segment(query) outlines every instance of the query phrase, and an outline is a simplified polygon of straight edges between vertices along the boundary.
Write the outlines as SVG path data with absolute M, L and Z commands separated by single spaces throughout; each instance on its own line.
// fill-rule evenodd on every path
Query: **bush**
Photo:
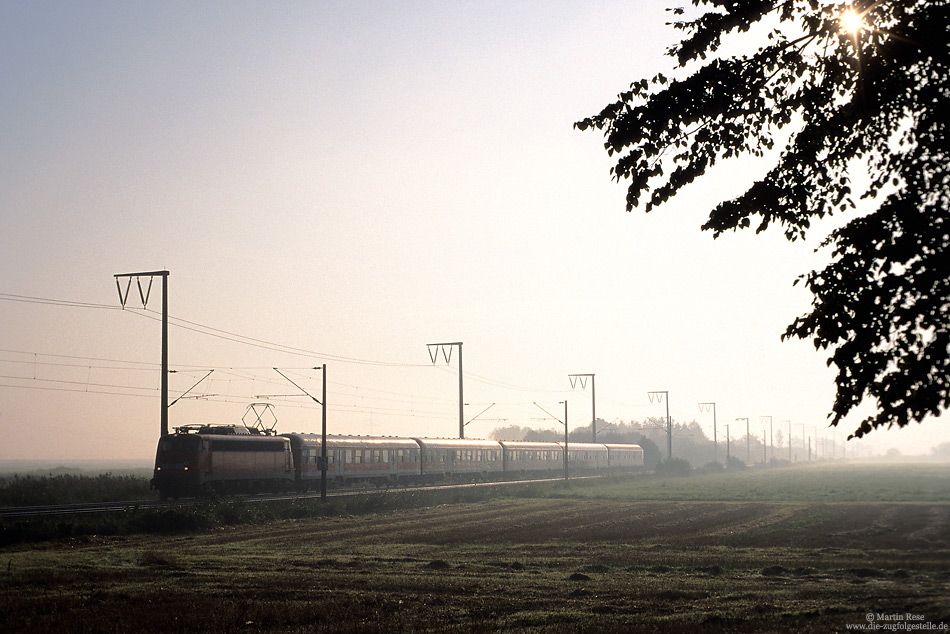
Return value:
M 735 470 L 736 471 L 746 470 L 747 466 L 745 462 L 739 459 L 734 456 L 730 456 L 727 461 L 726 469 L 731 471 Z
M 671 476 L 687 476 L 691 474 L 693 470 L 692 466 L 688 460 L 678 458 L 674 458 L 669 460 L 665 460 L 658 463 L 656 467 L 656 472 L 658 475 Z
M 25 506 L 101 502 L 109 502 L 146 499 L 156 499 L 156 494 L 151 491 L 148 478 L 135 476 L 118 476 L 107 473 L 93 476 L 77 475 L 63 475 L 36 477 L 29 476 L 23 477 L 15 476 L 11 479 L 0 480 L 0 506 Z
M 712 461 L 703 466 L 701 470 L 704 473 L 711 474 L 724 472 L 725 468 L 723 464 L 717 461 Z

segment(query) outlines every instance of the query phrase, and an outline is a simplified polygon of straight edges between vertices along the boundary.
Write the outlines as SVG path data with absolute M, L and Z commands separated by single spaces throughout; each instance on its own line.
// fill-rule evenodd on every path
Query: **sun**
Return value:
M 866 27 L 863 16 L 853 9 L 848 9 L 839 16 L 839 22 L 843 31 L 851 35 L 856 35 Z

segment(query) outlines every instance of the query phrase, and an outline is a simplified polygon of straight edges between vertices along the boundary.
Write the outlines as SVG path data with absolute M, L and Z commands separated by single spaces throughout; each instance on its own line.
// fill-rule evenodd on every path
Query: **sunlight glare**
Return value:
M 841 14 L 839 21 L 843 30 L 851 35 L 855 35 L 861 31 L 865 26 L 863 18 L 860 14 L 853 9 L 848 9 Z

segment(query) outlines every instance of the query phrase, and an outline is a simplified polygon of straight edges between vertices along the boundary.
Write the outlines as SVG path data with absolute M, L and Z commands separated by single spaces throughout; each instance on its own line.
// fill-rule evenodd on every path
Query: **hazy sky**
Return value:
M 170 410 L 170 423 L 239 423 L 251 402 L 272 402 L 280 431 L 319 431 L 319 408 L 271 369 L 276 367 L 317 396 L 321 373 L 306 369 L 327 362 L 330 433 L 457 436 L 457 359 L 432 367 L 426 343 L 463 341 L 466 419 L 495 404 L 467 427 L 467 437 L 484 437 L 498 425 L 555 426 L 535 404 L 559 414 L 567 398 L 571 427 L 590 422 L 590 389 L 571 391 L 568 373 L 595 373 L 598 418 L 632 420 L 666 413 L 646 392 L 666 389 L 674 421 L 698 420 L 711 436 L 712 416 L 696 404 L 715 400 L 720 431 L 744 416 L 760 436 L 765 416 L 823 432 L 833 398 L 833 372 L 809 342 L 779 342 L 786 325 L 809 308 L 810 295 L 792 281 L 824 260 L 812 252 L 822 233 L 806 244 L 786 242 L 780 233 L 728 235 L 716 241 L 698 229 L 712 203 L 737 192 L 763 167 L 751 161 L 732 163 L 652 215 L 624 213 L 625 186 L 612 182 L 600 135 L 572 130 L 572 122 L 599 111 L 632 81 L 669 68 L 664 49 L 675 40 L 661 2 L 245 2 L 0 2 L 0 438 L 0 459 L 146 457 L 153 455 L 159 429 L 160 285 L 154 282 L 145 319 L 135 285 L 126 311 L 120 311 L 114 273 L 169 269 L 171 400 L 214 371 Z M 932 420 L 913 429 L 874 434 L 871 443 L 913 453 L 950 439 L 945 422 Z M 24 301 L 25 296 L 71 301 L 82 307 Z

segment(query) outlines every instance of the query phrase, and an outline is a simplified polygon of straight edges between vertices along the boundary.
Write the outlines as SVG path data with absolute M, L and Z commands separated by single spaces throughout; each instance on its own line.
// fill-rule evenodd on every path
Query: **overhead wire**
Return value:
M 398 362 L 372 360 L 338 355 L 289 346 L 232 332 L 176 317 L 168 316 L 169 322 L 177 327 L 239 343 L 246 345 L 318 359 L 327 359 L 340 362 L 347 363 L 388 367 L 426 367 L 428 364 L 413 364 Z M 134 312 L 155 320 L 161 319 L 160 314 L 150 309 L 140 309 L 144 312 L 138 313 L 139 309 L 128 309 Z
M 82 302 L 67 300 L 20 295 L 7 293 L 0 293 L 0 300 L 5 301 L 54 305 L 73 307 L 90 308 L 114 310 L 121 310 L 121 307 L 108 304 L 102 304 L 87 302 Z
M 253 347 L 315 359 L 325 359 L 345 363 L 383 367 L 422 368 L 430 365 L 373 360 L 333 354 L 286 345 L 248 336 L 177 317 L 168 316 L 169 323 L 178 328 Z M 160 312 L 145 308 L 139 309 L 103 304 L 4 293 L 0 293 L 0 300 L 86 308 L 121 310 L 156 321 L 162 319 Z M 563 394 L 568 390 L 555 390 L 524 386 L 487 377 L 469 371 L 464 374 L 467 379 L 494 387 L 524 392 Z M 336 385 L 360 390 L 407 397 L 412 404 L 420 401 L 434 403 L 450 403 L 448 399 L 429 398 L 331 382 Z M 141 365 L 154 368 L 159 365 L 155 363 L 63 355 L 43 354 L 50 357 Z M 233 375 L 243 380 L 262 381 L 271 385 L 282 385 L 279 381 L 253 376 Z M 191 368 L 195 371 L 211 369 L 226 370 L 222 368 L 192 364 L 184 367 Z M 435 365 L 439 371 L 458 374 L 453 369 Z M 95 366 L 99 369 L 134 369 L 121 367 Z M 31 354 L 21 351 L 0 349 L 0 351 L 21 354 Z M 360 398 L 359 394 L 348 394 L 338 393 L 338 395 Z M 83 365 L 62 364 L 68 367 L 87 367 Z M 400 399 L 387 399 L 375 397 L 379 400 L 400 401 Z M 34 361 L 36 363 L 55 365 L 49 362 Z M 263 368 L 241 368 L 246 370 L 267 369 Z M 139 389 L 129 385 L 127 389 Z M 239 368 L 228 368 L 234 372 Z M 174 371 L 188 372 L 183 369 Z M 31 363 L 25 360 L 19 363 Z M 113 386 L 121 389 L 125 386 Z M 299 368 L 303 370 L 312 368 Z

